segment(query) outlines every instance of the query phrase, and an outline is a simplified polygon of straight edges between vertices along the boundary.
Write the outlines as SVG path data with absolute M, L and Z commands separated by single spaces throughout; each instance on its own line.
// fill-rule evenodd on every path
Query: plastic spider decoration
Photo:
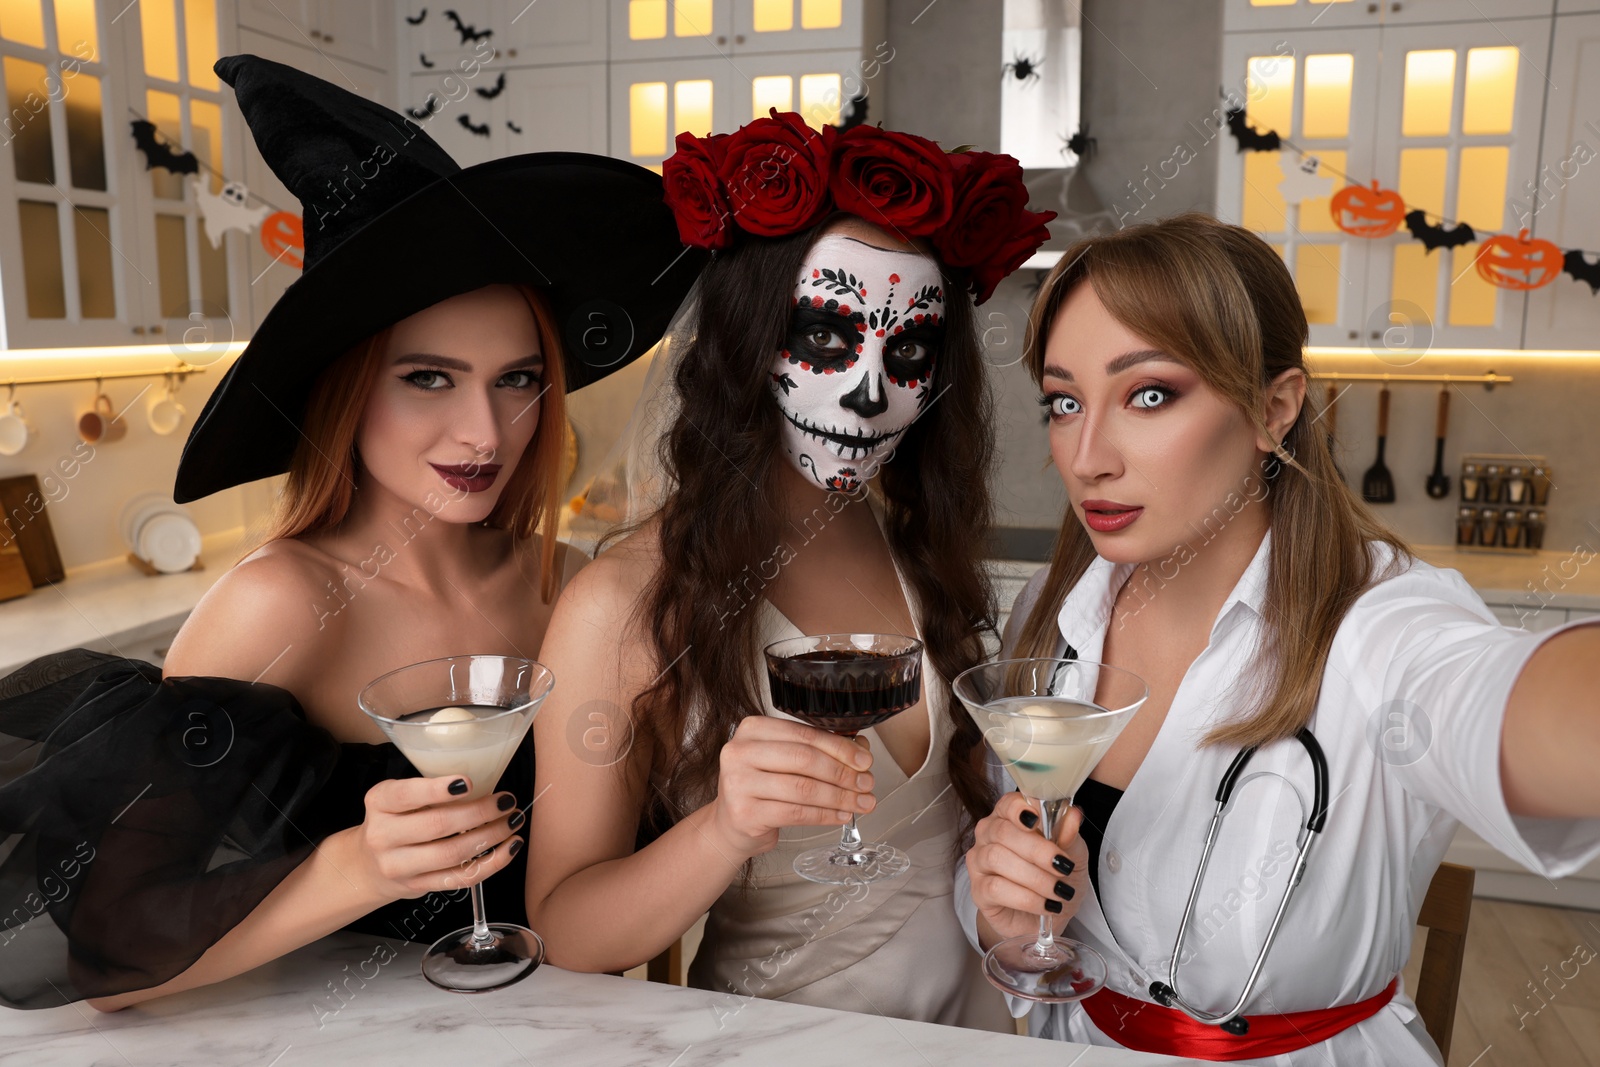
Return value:
M 1081 160 L 1086 160 L 1097 151 L 1097 139 L 1089 135 L 1089 123 L 1083 123 L 1077 131 L 1069 137 L 1063 137 L 1064 146 L 1062 150 L 1063 156 L 1068 150 Z
M 1013 60 L 1003 64 L 1003 71 L 1005 75 L 1015 78 L 1018 82 L 1036 82 L 1040 80 L 1039 71 L 1043 62 L 1016 53 Z

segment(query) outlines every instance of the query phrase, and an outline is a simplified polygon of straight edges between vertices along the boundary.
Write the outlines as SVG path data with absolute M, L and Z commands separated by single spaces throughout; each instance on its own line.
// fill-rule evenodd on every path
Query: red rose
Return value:
M 1019 268 L 1051 236 L 1045 224 L 1057 215 L 1052 211 L 1038 213 L 1023 211 L 1017 228 L 1008 235 L 988 260 L 970 269 L 975 304 L 982 304 L 991 296 L 999 281 Z
M 664 199 L 674 215 L 681 240 L 689 245 L 711 249 L 725 248 L 733 237 L 730 213 L 717 172 L 726 152 L 727 135 L 713 135 L 703 139 L 681 132 L 676 139 L 676 152 L 663 163 Z
M 947 223 L 952 207 L 953 168 L 944 151 L 934 142 L 908 134 L 886 131 L 870 126 L 856 126 L 839 136 L 830 185 L 836 207 L 904 237 L 928 235 Z
M 949 158 L 954 170 L 954 210 L 947 224 L 933 236 L 933 244 L 941 260 L 952 267 L 969 267 L 985 263 L 994 257 L 1001 244 L 1018 230 L 1028 199 L 1021 165 L 1009 155 L 972 151 L 952 154 Z
M 828 178 L 834 131 L 826 126 L 821 133 L 807 125 L 801 116 L 792 112 L 779 113 L 773 107 L 770 118 L 756 119 L 729 136 L 718 172 L 739 227 L 757 236 L 780 237 L 801 231 L 821 220 L 828 207 Z

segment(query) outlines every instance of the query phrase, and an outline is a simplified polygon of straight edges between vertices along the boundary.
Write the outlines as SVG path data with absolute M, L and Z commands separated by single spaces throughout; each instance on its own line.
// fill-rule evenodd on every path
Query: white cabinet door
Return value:
M 579 65 L 512 69 L 506 72 L 507 84 L 502 94 L 503 108 L 498 120 L 504 133 L 504 154 L 550 151 L 573 151 L 608 154 L 607 65 L 603 62 Z
M 611 60 L 651 60 L 694 56 L 715 58 L 732 54 L 732 11 L 735 0 L 609 0 L 610 55 Z
M 1382 20 L 1382 8 L 1387 6 L 1389 0 L 1381 4 L 1373 0 L 1225 0 L 1223 15 L 1225 32 L 1276 30 L 1281 31 L 1301 31 L 1363 26 L 1376 27 Z
M 1287 204 L 1279 186 L 1286 178 L 1283 165 L 1294 166 L 1300 157 L 1291 150 L 1240 152 L 1223 122 L 1224 102 L 1210 118 L 1190 125 L 1186 146 L 1202 158 L 1209 139 L 1216 142 L 1219 216 L 1257 232 L 1280 252 L 1296 281 L 1309 321 L 1313 345 L 1349 345 L 1368 334 L 1367 269 L 1374 246 L 1385 242 L 1349 235 L 1335 226 L 1330 209 L 1331 196 L 1346 185 L 1344 174 L 1355 180 L 1376 178 L 1372 148 L 1380 63 L 1380 29 L 1325 29 L 1291 36 L 1277 33 L 1227 34 L 1224 39 L 1224 85 L 1247 103 L 1247 121 L 1259 131 L 1273 130 L 1320 161 L 1326 177 L 1323 196 Z M 1145 180 L 1135 207 L 1147 202 L 1155 215 L 1161 214 L 1162 177 L 1173 178 L 1184 159 L 1175 155 L 1162 163 Z
M 310 35 L 314 45 L 335 58 L 347 59 L 380 70 L 390 70 L 394 68 L 395 39 L 394 0 L 316 0 L 312 13 L 314 20 Z
M 1383 18 L 1385 26 L 1448 23 L 1472 23 L 1487 24 L 1500 19 L 1548 16 L 1554 12 L 1554 0 L 1382 0 Z
M 500 99 L 484 100 L 473 91 L 474 87 L 489 83 L 490 75 L 486 69 L 470 82 L 460 73 L 411 75 L 408 80 L 411 101 L 405 108 L 433 140 L 464 168 L 497 158 L 505 154 L 506 132 L 503 119 L 504 105 Z M 418 114 L 432 109 L 431 118 Z
M 1556 17 L 1540 163 L 1536 190 L 1515 189 L 1510 192 L 1515 214 L 1531 212 L 1533 235 L 1554 242 L 1563 249 L 1582 249 L 1600 253 L 1600 111 L 1600 13 Z M 1600 299 L 1589 285 L 1564 274 L 1528 295 L 1526 347 L 1537 349 L 1594 349 L 1600 314 Z
M 472 56 L 488 56 L 499 43 L 500 19 L 494 14 L 505 6 L 484 0 L 448 0 L 444 7 L 431 0 L 398 0 L 401 21 L 395 26 L 399 35 L 398 49 L 402 63 L 401 70 L 419 73 L 431 70 L 440 73 L 459 69 L 458 62 Z M 445 15 L 445 10 L 454 12 L 454 19 Z
M 242 28 L 254 29 L 276 37 L 298 40 L 308 45 L 310 34 L 316 20 L 316 9 L 322 0 L 235 0 L 238 22 Z
M 1376 177 L 1402 194 L 1408 208 L 1427 211 L 1431 219 L 1465 220 L 1479 233 L 1517 232 L 1517 221 L 1507 207 L 1508 195 L 1535 176 L 1552 20 L 1535 18 L 1441 25 L 1385 27 L 1376 119 Z M 1482 242 L 1428 252 L 1419 241 L 1399 237 L 1372 257 L 1368 277 L 1368 307 L 1391 306 L 1403 316 L 1431 324 L 1433 347 L 1521 347 L 1525 293 L 1496 287 L 1481 277 L 1474 264 Z
M 880 0 L 733 0 L 733 31 L 732 52 L 736 55 L 781 52 L 812 52 L 849 49 L 857 52 L 884 39 L 885 4 Z
M 499 52 L 498 63 L 503 66 L 566 64 L 605 62 L 608 54 L 608 5 L 597 0 L 541 0 L 531 4 L 524 0 L 505 0 L 499 8 L 509 14 L 498 15 L 491 25 L 495 32 L 491 42 Z

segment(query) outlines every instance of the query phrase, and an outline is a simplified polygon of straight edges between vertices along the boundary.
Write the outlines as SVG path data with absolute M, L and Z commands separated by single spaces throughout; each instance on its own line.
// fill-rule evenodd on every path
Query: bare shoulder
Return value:
M 338 604 L 329 587 L 340 579 L 337 563 L 331 557 L 297 540 L 276 540 L 257 549 L 221 576 L 196 606 L 175 639 L 163 670 L 168 675 L 205 675 L 267 681 L 293 689 L 287 682 L 302 652 L 338 639 Z
M 575 615 L 597 622 L 622 622 L 634 612 L 659 563 L 653 528 L 647 528 L 634 533 L 603 551 L 598 557 L 582 566 L 566 585 L 557 608 L 558 615 Z M 580 555 L 575 549 L 567 548 L 571 552 Z

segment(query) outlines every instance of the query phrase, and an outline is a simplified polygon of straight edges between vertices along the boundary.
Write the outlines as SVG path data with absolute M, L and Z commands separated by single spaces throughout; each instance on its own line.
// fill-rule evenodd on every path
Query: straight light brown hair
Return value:
M 1279 254 L 1252 232 L 1199 213 L 1189 213 L 1077 241 L 1043 284 L 1030 314 L 1027 366 L 1041 389 L 1046 341 L 1065 298 L 1080 284 L 1090 283 L 1101 303 L 1118 322 L 1193 369 L 1211 388 L 1240 409 L 1262 434 L 1267 434 L 1261 415 L 1265 387 L 1287 370 L 1306 372 L 1307 321 L 1292 279 Z M 1317 703 L 1331 643 L 1349 607 L 1370 586 L 1411 561 L 1409 546 L 1386 528 L 1340 477 L 1311 391 L 1266 472 L 1272 543 L 1264 608 L 1264 639 L 1249 675 L 1260 679 L 1242 714 L 1212 729 L 1205 743 L 1245 747 L 1290 738 L 1310 720 Z M 1097 555 L 1090 537 L 1069 508 L 1055 544 L 1045 585 L 1023 628 L 1016 657 L 1053 656 L 1058 645 L 1057 615 L 1064 599 Z M 1369 542 L 1382 542 L 1395 553 L 1383 574 L 1376 574 Z
M 344 520 L 353 501 L 358 460 L 355 453 L 355 438 L 383 363 L 391 330 L 387 327 L 345 352 L 321 374 L 313 388 L 299 442 L 263 542 L 334 529 Z M 555 597 L 559 577 L 554 564 L 566 430 L 564 366 L 560 332 L 544 295 L 529 285 L 513 284 L 533 313 L 544 362 L 539 422 L 534 438 L 521 455 L 484 526 L 509 530 L 518 549 L 537 532 L 542 538 L 540 558 L 540 596 L 546 604 Z

